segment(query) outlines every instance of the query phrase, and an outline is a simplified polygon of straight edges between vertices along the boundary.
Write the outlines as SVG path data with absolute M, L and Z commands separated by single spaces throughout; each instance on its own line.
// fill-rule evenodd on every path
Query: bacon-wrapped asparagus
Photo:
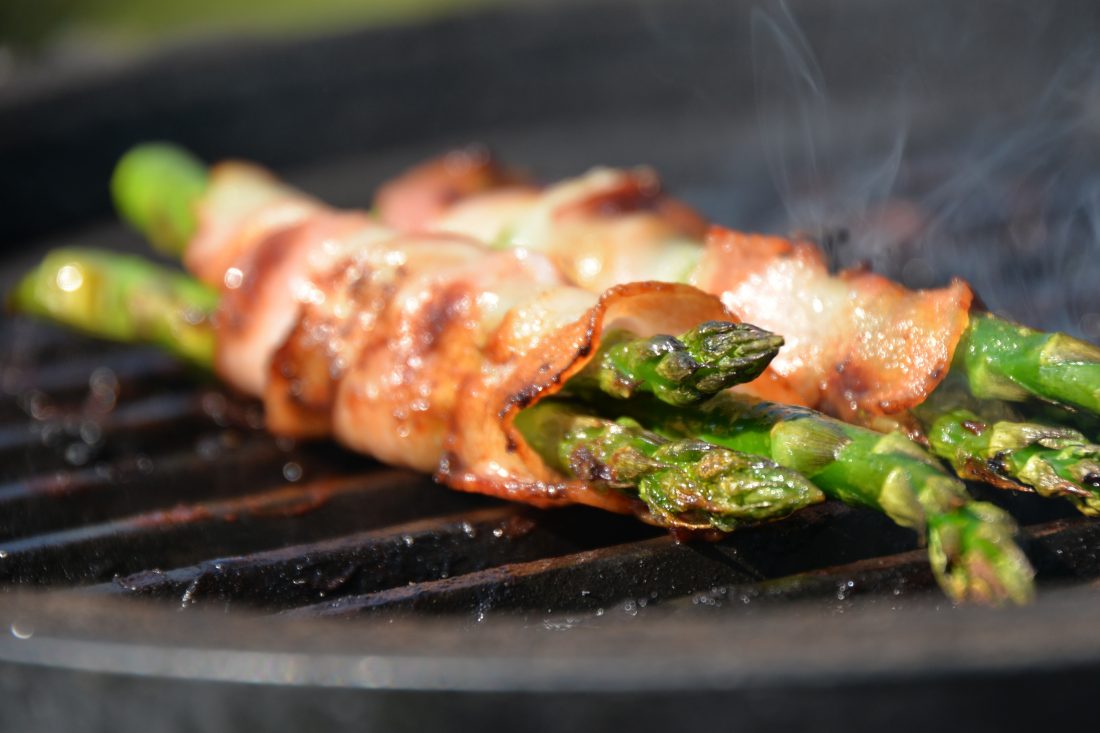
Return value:
M 1043 334 L 985 313 L 970 312 L 972 296 L 966 284 L 958 280 L 939 290 L 911 291 L 862 269 L 830 276 L 822 252 L 810 243 L 740 233 L 704 225 L 661 194 L 657 178 L 649 171 L 599 170 L 544 190 L 508 188 L 459 199 L 412 224 L 420 229 L 477 233 L 502 247 L 515 246 L 546 252 L 573 282 L 595 289 L 623 279 L 654 278 L 692 283 L 717 295 L 740 317 L 784 333 L 787 344 L 764 377 L 741 391 L 818 408 L 843 419 L 886 430 L 898 425 L 923 441 L 964 475 L 1002 486 L 1070 498 L 1084 514 L 1100 514 L 1100 475 L 1097 470 L 1097 448 L 1082 435 L 1063 427 L 1000 419 L 993 428 L 960 412 L 960 406 L 936 398 L 934 410 L 925 404 L 949 372 L 966 382 L 969 392 L 984 401 L 1037 398 L 1100 413 L 1100 348 L 1062 334 Z M 424 166 L 388 184 L 379 200 L 381 217 L 392 219 L 402 200 L 443 183 Z
M 217 296 L 188 277 L 134 257 L 86 249 L 53 251 L 38 268 L 23 279 L 11 298 L 17 308 L 118 340 L 157 343 L 200 367 L 215 368 L 217 352 L 231 332 L 223 334 L 213 309 Z M 696 290 L 658 286 L 614 289 L 589 308 L 594 296 L 569 289 L 532 289 L 531 299 L 556 298 L 565 329 L 549 324 L 524 352 L 500 353 L 506 359 L 500 365 L 463 355 L 475 368 L 464 370 L 458 361 L 436 364 L 434 380 L 461 382 L 465 389 L 486 391 L 499 407 L 510 407 L 512 400 L 496 383 L 562 376 L 522 363 L 557 359 L 562 366 L 582 367 L 580 383 L 609 383 L 604 371 L 648 389 L 645 379 L 659 371 L 661 358 L 617 360 L 623 348 L 638 352 L 655 339 L 625 336 L 619 329 L 615 342 L 600 346 L 594 360 L 578 357 L 572 342 L 554 342 L 561 336 L 571 335 L 570 325 L 579 311 L 582 324 L 605 318 L 640 328 L 661 318 L 665 324 L 684 323 L 723 313 L 721 307 Z M 467 478 L 469 489 L 495 492 L 502 477 L 523 484 L 530 493 L 517 496 L 540 505 L 577 501 L 620 511 L 631 511 L 666 526 L 689 526 L 666 512 L 654 518 L 630 492 L 590 490 L 591 486 L 539 479 L 520 461 L 491 457 L 492 448 L 466 439 L 462 415 L 455 410 L 461 390 L 422 395 L 422 405 L 408 405 L 409 415 L 392 414 L 392 395 L 373 397 L 385 415 L 373 415 L 360 404 L 344 408 L 375 422 L 391 419 L 409 425 L 409 430 L 373 434 L 364 423 L 332 424 L 340 440 L 392 462 L 427 470 L 436 468 L 447 444 L 450 461 L 483 464 Z M 731 509 L 713 513 L 714 525 L 727 529 L 743 521 L 776 518 L 824 497 L 806 479 L 769 461 L 763 465 L 725 450 L 729 460 L 705 487 Z M 744 329 L 755 338 L 731 343 L 705 337 L 716 325 L 704 320 L 702 328 L 689 330 L 683 339 L 703 346 L 693 349 L 697 371 L 718 376 L 720 383 L 758 374 L 779 348 L 774 339 L 753 328 Z M 446 321 L 438 333 L 408 333 L 411 339 L 465 340 L 463 336 L 488 333 L 496 349 L 509 349 L 510 325 L 484 330 L 470 310 L 455 317 L 433 314 Z M 643 498 L 685 488 L 680 483 L 699 463 L 688 453 L 666 450 L 662 454 L 674 473 L 645 477 Z M 365 392 L 374 386 L 368 374 L 351 367 L 348 374 L 358 374 L 343 392 L 335 395 L 331 410 L 340 411 L 341 403 L 371 400 Z M 386 334 L 374 333 L 386 341 L 361 359 L 381 358 L 387 372 L 407 352 Z M 490 444 L 506 441 L 500 419 L 478 426 L 479 436 Z M 775 501 L 746 508 L 741 494 L 757 493 L 769 489 Z M 403 310 L 410 292 L 398 287 L 384 310 Z M 669 298 L 692 301 L 679 314 L 652 316 L 648 312 L 670 311 Z M 663 336 L 669 354 L 687 351 L 679 340 Z M 636 489 L 640 479 L 628 482 L 619 477 L 613 482 L 616 489 Z M 594 347 L 601 343 L 598 328 L 581 338 Z M 674 376 L 659 377 L 660 391 L 674 386 Z M 402 328 L 410 323 L 405 317 L 389 311 L 381 319 L 395 316 Z M 289 420 L 279 432 L 300 434 Z M 401 247 L 387 244 L 383 254 L 393 256 Z M 724 324 L 726 334 L 740 331 L 738 324 Z M 481 474 L 494 459 L 497 465 L 487 478 Z M 443 292 L 462 280 L 444 279 Z M 434 357 L 420 350 L 421 365 Z M 495 293 L 487 287 L 476 292 L 484 297 Z M 399 365 L 415 372 L 421 367 L 408 363 Z M 413 382 L 420 388 L 427 383 L 416 375 Z M 515 259 L 505 253 L 487 258 Z M 562 292 L 576 298 L 563 303 Z M 399 393 L 406 385 L 388 385 Z M 433 286 L 420 283 L 430 294 Z
M 631 514 L 662 526 L 728 531 L 745 523 L 777 518 L 828 496 L 882 510 L 898 522 L 928 535 L 932 566 L 944 589 L 955 598 L 991 602 L 1027 600 L 1032 594 L 1030 565 L 1013 540 L 1014 523 L 995 507 L 969 499 L 961 483 L 944 473 L 921 449 L 899 433 L 882 435 L 805 410 L 785 416 L 783 406 L 761 403 L 756 410 L 770 412 L 770 423 L 756 414 L 730 415 L 716 442 L 674 432 L 671 414 L 694 420 L 715 412 L 709 400 L 692 407 L 675 387 L 676 374 L 706 372 L 708 380 L 681 379 L 702 398 L 737 377 L 757 374 L 777 347 L 774 341 L 747 327 L 748 341 L 706 338 L 716 333 L 737 333 L 736 327 L 704 321 L 678 339 L 624 333 L 656 319 L 665 324 L 700 320 L 722 311 L 714 299 L 688 287 L 650 283 L 612 289 L 579 319 L 538 334 L 526 328 L 547 328 L 547 303 L 505 315 L 489 350 L 496 353 L 520 332 L 527 349 L 507 354 L 506 366 L 480 364 L 457 389 L 440 396 L 450 404 L 446 416 L 430 404 L 416 429 L 379 434 L 365 421 L 332 422 L 336 436 L 350 446 L 427 471 L 426 455 L 438 462 L 437 475 L 454 488 L 488 493 L 541 506 L 582 503 Z M 217 369 L 216 353 L 226 337 L 216 323 L 225 313 L 209 313 L 209 291 L 175 273 L 131 257 L 87 250 L 58 250 L 25 278 L 11 297 L 15 307 L 112 338 L 163 344 L 196 364 Z M 292 411 L 310 410 L 292 393 L 274 394 L 270 386 L 263 393 L 269 412 L 284 410 L 276 431 L 301 434 L 290 418 Z M 363 400 L 363 371 L 348 369 L 340 380 L 331 409 L 337 413 L 342 399 Z M 97 307 L 131 312 L 120 303 L 153 303 L 128 323 L 125 315 L 101 320 Z M 695 369 L 661 370 L 662 356 L 691 351 Z M 601 416 L 631 411 L 671 436 L 665 439 L 635 423 Z M 369 414 L 360 408 L 355 414 L 379 421 L 406 420 L 410 414 Z M 672 400 L 668 414 L 639 405 L 661 405 L 660 396 Z M 188 334 L 188 345 L 163 336 L 179 330 Z M 614 339 L 600 340 L 606 323 L 616 323 Z M 563 387 L 569 402 L 542 399 Z M 415 442 L 437 441 L 434 456 Z M 364 345 L 386 353 L 394 343 Z M 383 397 L 383 413 L 396 403 Z M 812 471 L 813 484 L 801 474 Z
M 181 352 L 243 389 L 263 396 L 271 429 L 293 435 L 333 434 L 349 445 L 390 461 L 431 470 L 455 488 L 491 493 L 543 506 L 574 501 L 632 513 L 664 526 L 731 528 L 740 523 L 782 515 L 822 496 L 790 467 L 813 467 L 817 485 L 831 496 L 885 510 L 898 521 L 928 534 L 936 575 L 955 598 L 1026 600 L 1030 593 L 1031 568 L 1012 540 L 1013 522 L 993 507 L 974 502 L 915 445 L 899 435 L 883 436 L 806 411 L 767 424 L 750 415 L 732 416 L 727 431 L 751 438 L 755 459 L 691 437 L 661 438 L 639 426 L 606 420 L 647 393 L 674 404 L 687 415 L 704 414 L 686 404 L 758 372 L 779 342 L 755 329 L 707 322 L 727 316 L 716 299 L 684 286 L 647 283 L 612 288 L 600 298 L 564 285 L 542 256 L 520 250 L 494 253 L 453 234 L 395 236 L 362 214 L 334 212 L 244 165 L 217 168 L 208 187 L 204 169 L 156 146 L 126 158 L 113 184 L 121 209 L 167 251 L 182 253 L 191 270 L 222 291 L 215 325 L 196 317 L 209 304 L 162 297 L 162 303 L 191 313 L 186 322 L 214 346 Z M 58 253 L 25 279 L 15 296 L 17 306 L 96 331 L 97 318 L 69 312 L 92 303 L 118 303 L 119 296 L 81 293 L 81 288 L 128 288 L 125 298 L 142 297 L 119 268 L 149 266 L 100 254 Z M 112 337 L 147 338 L 170 329 L 179 319 L 165 311 L 159 324 L 105 332 Z M 178 276 L 146 273 L 148 288 L 178 294 Z M 828 457 L 813 436 L 845 434 L 844 449 Z M 174 215 L 197 188 L 203 190 L 197 218 Z M 543 400 L 564 386 L 577 400 L 568 408 Z M 76 287 L 58 276 L 66 268 L 82 274 Z M 975 553 L 968 538 L 983 538 L 985 551 Z M 658 334 L 679 332 L 696 326 L 676 340 Z M 490 175 L 473 188 L 493 185 Z M 939 505 L 928 497 L 950 497 Z

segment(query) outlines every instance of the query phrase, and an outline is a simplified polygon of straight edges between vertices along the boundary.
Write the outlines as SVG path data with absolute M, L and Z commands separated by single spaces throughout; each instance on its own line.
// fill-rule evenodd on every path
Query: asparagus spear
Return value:
M 1032 568 L 1013 538 L 1017 528 L 1009 515 L 995 506 L 972 500 L 960 480 L 946 474 L 936 461 L 901 433 L 882 434 L 835 420 L 808 409 L 764 402 L 726 391 L 701 404 L 689 407 L 671 406 L 645 396 L 602 404 L 601 412 L 631 417 L 648 429 L 672 439 L 689 438 L 751 454 L 769 457 L 780 465 L 801 472 L 831 498 L 880 510 L 900 525 L 914 529 L 926 539 L 933 571 L 944 590 L 955 599 L 997 603 L 1005 601 L 1025 602 L 1032 596 Z
M 218 296 L 214 291 L 183 273 L 157 265 L 140 257 L 84 248 L 66 248 L 50 252 L 42 263 L 25 275 L 9 295 L 9 308 L 48 319 L 97 336 L 116 341 L 154 344 L 196 365 L 209 368 L 213 361 L 214 337 L 209 318 L 217 304 Z
M 956 350 L 953 369 L 960 369 L 966 374 L 971 391 L 976 397 L 1018 401 L 1034 396 L 1044 400 L 1083 409 L 1093 413 L 1100 413 L 1100 347 L 1060 333 L 1043 333 L 984 313 L 972 314 L 969 326 Z
M 825 498 L 821 491 L 795 471 L 782 468 L 766 458 L 745 454 L 693 439 L 669 440 L 646 430 L 628 418 L 613 421 L 586 414 L 581 407 L 563 402 L 548 400 L 520 413 L 516 425 L 547 463 L 566 475 L 637 493 L 657 519 L 667 526 L 732 531 L 745 524 L 782 517 Z
M 197 230 L 197 220 L 194 209 L 195 204 L 206 189 L 208 181 L 207 168 L 202 162 L 180 147 L 163 143 L 146 143 L 132 149 L 120 159 L 113 173 L 110 187 L 115 206 L 121 217 L 141 232 L 160 251 L 167 255 L 180 256 Z
M 1100 447 L 1090 442 L 1083 432 L 1074 429 L 1074 423 L 1090 424 L 1093 417 L 1041 402 L 1025 404 L 974 398 L 965 379 L 951 374 L 914 413 L 923 423 L 932 453 L 950 463 L 960 477 L 985 482 L 1002 488 L 1035 492 L 1041 495 L 1066 498 L 1083 513 L 1096 516 L 1100 512 Z M 1035 413 L 1036 404 L 1041 412 Z

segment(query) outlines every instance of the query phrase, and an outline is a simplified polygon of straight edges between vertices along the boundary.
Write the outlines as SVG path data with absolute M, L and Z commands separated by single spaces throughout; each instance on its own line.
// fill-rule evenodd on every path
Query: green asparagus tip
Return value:
M 700 440 L 684 439 L 670 442 L 657 450 L 651 458 L 659 468 L 639 481 L 639 494 L 654 514 L 671 526 L 686 526 L 733 531 L 744 524 L 782 517 L 804 507 L 824 500 L 824 494 L 802 475 L 764 458 L 718 447 Z
M 780 518 L 806 506 L 825 500 L 822 492 L 800 474 L 761 457 L 749 455 L 693 439 L 670 440 L 646 430 L 630 419 L 610 420 L 583 413 L 581 409 L 565 402 L 545 401 L 522 412 L 516 423 L 528 441 L 552 467 L 571 477 L 633 493 L 646 503 L 655 522 L 670 527 L 731 531 L 746 524 Z
M 713 394 L 737 383 L 750 381 L 760 375 L 785 343 L 783 337 L 747 323 L 735 323 L 713 321 L 704 323 L 680 337 L 689 354 L 699 365 L 694 375 L 695 389 L 705 395 Z
M 954 600 L 975 602 L 988 605 L 1023 604 L 1030 602 L 1034 594 L 1033 580 L 1034 572 L 1025 555 L 1015 542 L 1016 525 L 1009 515 L 999 508 L 985 502 L 971 502 L 949 513 L 929 518 L 928 545 L 932 568 L 941 586 Z
M 582 373 L 570 381 L 572 391 L 597 391 L 622 399 L 628 399 L 640 392 L 652 393 L 663 402 L 675 405 L 695 404 L 731 386 L 753 380 L 762 373 L 784 343 L 782 337 L 749 324 L 713 321 L 704 323 L 679 337 L 661 335 L 645 338 L 623 331 L 607 334 L 599 352 Z
M 959 474 L 965 478 L 990 482 L 1011 488 L 1029 487 L 1040 495 L 1062 497 L 1073 503 L 1083 514 L 1100 516 L 1100 446 L 1089 442 L 1083 434 L 1070 428 L 1023 422 L 1003 421 L 988 423 L 968 411 L 958 410 L 941 415 L 933 424 L 928 437 L 934 451 L 949 461 Z
M 208 176 L 206 165 L 183 149 L 167 143 L 147 143 L 134 147 L 121 158 L 113 173 L 110 186 L 115 206 L 120 216 L 139 231 L 160 251 L 173 256 L 180 256 L 197 229 L 197 221 L 194 209 L 195 203 L 206 189 Z

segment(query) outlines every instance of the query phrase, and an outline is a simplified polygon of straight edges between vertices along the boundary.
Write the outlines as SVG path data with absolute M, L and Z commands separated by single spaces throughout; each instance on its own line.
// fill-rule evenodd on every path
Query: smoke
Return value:
M 1023 118 L 989 124 L 971 139 L 959 140 L 944 179 L 921 198 L 928 220 L 916 247 L 931 274 L 951 272 L 969 279 L 991 309 L 1027 322 L 1097 339 L 1100 323 L 1096 284 L 1100 275 L 1100 170 L 1094 166 L 1097 139 L 1096 108 L 1100 90 L 1096 53 L 1087 49 L 1067 55 Z
M 867 218 L 885 214 L 897 219 L 900 212 L 879 211 L 892 192 L 905 154 L 909 121 L 908 96 L 902 83 L 891 93 L 877 95 L 872 108 L 861 113 L 887 134 L 868 135 L 862 140 L 860 156 L 851 157 L 851 138 L 868 119 L 854 121 L 831 107 L 825 74 L 811 46 L 786 2 L 779 0 L 751 11 L 751 35 L 758 133 L 767 158 L 769 171 L 785 208 L 787 228 L 819 240 L 835 264 L 851 264 L 856 260 L 879 266 L 877 254 L 884 249 L 871 227 L 862 226 Z M 865 236 L 851 237 L 852 230 L 866 230 Z
M 1062 46 L 1049 28 L 1050 12 L 1020 7 L 1015 26 L 990 32 L 1017 33 L 1020 43 L 980 34 L 986 19 L 918 18 L 930 24 L 929 47 L 903 48 L 895 59 L 869 53 L 842 69 L 846 97 L 831 94 L 827 82 L 834 69 L 819 55 L 785 0 L 759 5 L 751 14 L 751 44 L 758 137 L 782 208 L 771 228 L 817 238 L 839 268 L 864 263 L 913 287 L 939 286 L 953 276 L 965 277 L 991 309 L 1043 328 L 1064 330 L 1096 340 L 1100 334 L 1100 155 L 1100 55 L 1087 37 L 1076 45 Z M 975 81 L 951 90 L 953 65 Z M 848 29 L 847 43 L 872 42 Z M 1019 55 L 1009 60 L 996 55 L 1006 45 Z M 867 74 L 867 89 L 860 93 L 860 74 Z M 815 40 L 829 39 L 815 26 Z

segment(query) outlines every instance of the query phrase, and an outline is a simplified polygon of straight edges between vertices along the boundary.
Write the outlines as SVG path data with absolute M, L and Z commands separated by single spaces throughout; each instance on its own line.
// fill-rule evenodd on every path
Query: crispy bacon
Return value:
M 556 184 L 509 207 L 485 205 L 492 192 L 460 200 L 431 225 L 478 236 L 479 232 L 506 233 L 510 245 L 544 251 L 574 284 L 598 292 L 619 283 L 650 279 L 689 282 L 721 297 L 724 304 L 742 319 L 784 335 L 787 343 L 770 368 L 754 383 L 738 388 L 764 398 L 814 407 L 850 421 L 882 428 L 900 427 L 915 431 L 906 411 L 923 401 L 947 373 L 954 351 L 966 327 L 973 293 L 961 279 L 941 289 L 913 291 L 862 269 L 830 274 L 821 251 L 809 242 L 741 233 L 715 226 L 704 236 L 703 220 L 686 206 L 665 197 L 653 171 L 597 169 L 579 178 Z M 455 227 L 453 211 L 463 210 L 465 227 Z
M 710 232 L 696 281 L 703 290 L 720 294 L 724 304 L 746 321 L 783 334 L 786 344 L 769 369 L 789 382 L 803 404 L 818 407 L 848 421 L 871 422 L 882 416 L 897 415 L 921 403 L 947 373 L 954 350 L 967 325 L 972 293 L 965 283 L 957 279 L 944 289 L 912 291 L 873 273 L 855 269 L 831 276 L 819 248 L 809 243 L 741 233 L 715 226 Z
M 684 285 L 644 281 L 611 288 L 597 299 L 572 289 L 557 289 L 511 311 L 492 337 L 493 362 L 502 368 L 491 376 L 467 381 L 452 411 L 452 422 L 438 476 L 451 487 L 544 506 L 566 503 L 582 503 L 621 513 L 634 513 L 648 520 L 648 512 L 640 501 L 615 492 L 596 490 L 582 481 L 566 481 L 548 467 L 528 445 L 513 424 L 518 411 L 553 394 L 594 355 L 604 332 L 622 327 L 640 334 L 678 333 L 706 320 L 730 318 L 716 298 Z
M 525 188 L 526 178 L 517 172 L 498 165 L 487 149 L 480 146 L 469 146 L 428 161 L 407 171 L 380 188 L 375 200 L 376 210 L 383 224 L 399 230 L 415 231 L 437 218 L 454 203 L 478 193 L 508 187 Z
M 542 506 L 578 502 L 652 519 L 639 500 L 564 478 L 546 466 L 512 425 L 517 411 L 553 393 L 594 355 L 605 329 L 625 327 L 642 335 L 682 332 L 706 320 L 732 319 L 718 298 L 688 286 L 652 282 L 616 287 L 600 296 L 569 284 L 545 255 L 521 249 L 492 250 L 465 235 L 442 233 L 394 234 L 363 213 L 338 213 L 283 190 L 270 179 L 229 168 L 215 173 L 212 188 L 200 216 L 203 228 L 187 261 L 196 262 L 201 252 L 206 280 L 222 285 L 223 298 L 217 321 L 216 369 L 229 383 L 263 398 L 269 428 L 278 434 L 305 437 L 332 436 L 349 447 L 393 464 L 434 472 L 453 488 L 497 495 Z M 301 212 L 277 225 L 267 209 Z M 233 221 L 231 201 L 246 202 L 237 221 Z M 245 192 L 223 190 L 235 186 L 251 187 Z
M 266 171 L 249 163 L 230 161 L 214 166 L 210 173 L 211 183 L 198 211 L 199 228 L 184 254 L 184 264 L 191 273 L 208 284 L 219 288 L 223 282 L 226 274 L 237 262 L 270 234 L 303 220 L 323 208 L 321 204 L 301 193 L 282 184 Z

